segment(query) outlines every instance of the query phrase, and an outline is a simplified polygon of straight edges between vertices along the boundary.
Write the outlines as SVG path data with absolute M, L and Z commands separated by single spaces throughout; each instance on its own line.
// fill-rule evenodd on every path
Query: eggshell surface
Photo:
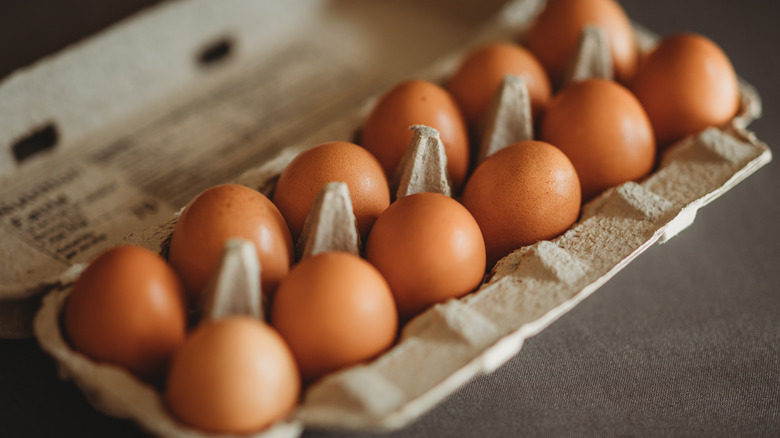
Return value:
M 685 33 L 664 38 L 642 63 L 631 85 L 632 90 L 644 107 L 652 123 L 659 146 L 663 147 L 688 135 L 693 134 L 709 126 L 720 125 L 733 118 L 740 107 L 738 81 L 732 65 L 725 53 L 712 41 L 700 35 Z
M 587 25 L 598 26 L 606 32 L 609 42 L 615 77 L 622 82 L 626 83 L 631 80 L 637 69 L 638 52 L 631 24 L 623 9 L 613 0 L 550 0 L 543 11 L 537 18 L 526 39 L 527 47 L 537 56 L 548 72 L 554 84 L 560 86 L 576 52 L 583 28 Z
M 484 236 L 488 266 L 492 266 L 500 259 L 519 247 L 554 238 L 565 231 L 577 220 L 580 209 L 580 186 L 576 171 L 564 153 L 548 143 L 536 141 L 524 141 L 507 146 L 490 156 L 475 169 L 464 190 L 462 202 L 475 218 Z
M 465 180 L 469 165 L 470 156 L 466 123 L 455 100 L 446 90 L 432 83 L 420 80 L 411 80 L 397 85 L 381 97 L 369 115 L 363 127 L 360 143 L 379 160 L 388 178 L 392 178 L 412 139 L 413 134 L 409 127 L 420 123 L 438 130 L 447 158 L 447 169 L 455 190 L 459 190 Z
M 434 304 L 469 293 L 481 283 L 485 272 L 485 245 L 478 225 L 467 209 L 452 198 L 436 193 L 416 193 L 397 200 L 378 218 L 369 236 L 366 248 L 366 257 L 384 276 L 390 285 L 402 319 L 408 319 Z
M 347 184 L 359 230 L 364 242 L 368 232 L 376 219 L 390 204 L 390 194 L 387 179 L 381 166 L 373 155 L 360 146 L 345 142 L 329 142 L 305 151 L 295 158 L 281 174 L 274 193 L 273 200 L 289 225 L 293 240 L 297 240 L 301 233 L 306 219 L 321 188 L 328 182 L 343 182 Z
M 84 270 L 74 285 L 67 302 L 64 317 L 65 330 L 70 341 L 75 349 L 98 361 L 123 366 L 144 380 L 156 381 L 163 377 L 171 355 L 184 341 L 186 334 L 186 309 L 184 291 L 174 272 L 159 255 L 143 248 L 132 246 L 119 246 L 103 252 Z
M 276 331 L 265 323 L 249 317 L 230 317 L 222 320 L 206 322 L 199 326 L 175 355 L 171 365 L 165 392 L 165 399 L 170 409 L 176 417 L 185 423 L 206 431 L 224 433 L 246 433 L 258 431 L 289 414 L 295 408 L 299 395 L 301 383 L 297 368 L 290 350 Z
M 271 317 L 272 323 L 289 345 L 299 365 L 304 381 L 311 382 L 325 374 L 375 357 L 393 344 L 398 326 L 398 316 L 388 284 L 379 272 L 365 260 L 351 254 L 339 252 L 326 252 L 305 258 L 297 264 L 279 286 L 272 306 Z
M 463 61 L 458 69 L 448 81 L 447 87 L 463 111 L 465 117 L 472 126 L 477 125 L 483 117 L 505 75 L 521 76 L 526 82 L 531 100 L 533 117 L 537 119 L 551 98 L 551 85 L 546 72 L 536 57 L 524 47 L 510 43 L 494 43 L 480 48 L 470 53 Z
M 189 295 L 197 301 L 219 263 L 226 241 L 230 238 L 245 238 L 255 245 L 261 268 L 261 283 L 263 291 L 272 292 L 282 277 L 288 273 L 294 252 L 290 232 L 279 210 L 263 194 L 242 185 L 227 184 L 208 189 L 197 196 L 183 211 L 173 231 L 170 246 L 169 261 L 181 278 Z
M 608 188 L 625 182 L 637 180 L 649 174 L 653 168 L 656 154 L 655 140 L 650 120 L 638 100 L 623 86 L 613 81 L 598 79 L 590 79 L 571 84 L 555 96 L 549 106 L 544 118 L 540 135 L 542 140 L 550 143 L 562 150 L 572 162 L 578 173 L 582 189 L 583 200 L 587 201 Z

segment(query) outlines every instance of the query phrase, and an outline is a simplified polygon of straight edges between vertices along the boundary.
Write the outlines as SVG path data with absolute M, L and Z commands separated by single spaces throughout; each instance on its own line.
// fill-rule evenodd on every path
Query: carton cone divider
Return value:
M 263 300 L 260 281 L 261 268 L 254 244 L 244 239 L 234 238 L 228 240 L 225 245 L 218 268 L 210 280 L 205 289 L 201 320 L 215 320 L 236 315 L 245 315 L 264 320 Z
M 360 237 L 348 187 L 344 182 L 331 182 L 324 185 L 320 191 L 304 224 L 303 230 L 296 246 L 296 255 L 301 258 L 329 251 L 341 251 L 359 255 L 360 243 Z
M 519 76 L 506 75 L 496 92 L 486 114 L 483 134 L 477 159 L 477 163 L 481 163 L 486 158 L 501 149 L 509 145 L 520 141 L 533 140 L 533 125 L 530 94 L 525 79 Z
M 419 192 L 432 192 L 452 196 L 452 191 L 447 168 L 447 157 L 439 133 L 436 129 L 423 125 L 414 125 L 409 128 L 414 132 L 412 140 L 396 172 L 391 188 L 396 187 L 396 199 Z
M 581 33 L 576 52 L 570 61 L 570 65 L 564 80 L 564 86 L 569 83 L 583 80 L 591 78 L 613 79 L 613 64 L 611 55 L 609 38 L 605 30 L 596 26 L 585 26 Z

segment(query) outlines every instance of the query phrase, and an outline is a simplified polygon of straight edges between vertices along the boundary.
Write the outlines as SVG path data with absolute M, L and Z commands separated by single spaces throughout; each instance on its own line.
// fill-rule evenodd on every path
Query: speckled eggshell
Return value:
M 628 83 L 636 72 L 638 57 L 638 51 L 630 21 L 621 6 L 613 0 L 550 0 L 535 22 L 528 34 L 525 42 L 528 48 L 537 56 L 548 72 L 554 85 L 560 85 L 572 59 L 575 54 L 582 30 L 587 25 L 594 25 L 604 29 L 609 40 L 615 76 L 620 82 Z
M 716 44 L 707 38 L 696 34 L 686 33 L 664 38 L 642 63 L 631 85 L 632 90 L 644 107 L 652 123 L 659 146 L 663 147 L 688 135 L 693 134 L 709 126 L 721 125 L 734 117 L 739 108 L 739 93 L 737 76 L 728 57 Z
M 412 139 L 413 133 L 409 128 L 413 125 L 420 124 L 432 127 L 439 132 L 447 157 L 447 169 L 455 190 L 459 190 L 465 180 L 469 165 L 470 156 L 466 123 L 456 102 L 449 92 L 435 84 L 420 80 L 409 80 L 394 87 L 381 97 L 369 115 L 362 129 L 360 144 L 372 153 L 379 160 L 388 178 L 392 178 Z
M 82 273 L 74 285 L 67 302 L 64 317 L 65 333 L 75 349 L 96 360 L 122 366 L 143 379 L 156 382 L 163 378 L 171 355 L 184 341 L 186 334 L 186 308 L 184 292 L 180 282 L 175 273 L 162 257 L 144 248 L 132 246 L 119 246 L 108 250 L 97 257 Z
M 174 229 L 170 245 L 169 261 L 181 278 L 189 295 L 194 301 L 198 300 L 218 264 L 226 242 L 230 238 L 245 238 L 255 245 L 261 268 L 261 284 L 264 292 L 272 292 L 280 280 L 287 274 L 294 255 L 292 241 L 288 227 L 276 206 L 263 194 L 244 186 L 233 184 L 226 184 L 207 189 L 192 200 L 182 213 Z
M 197 327 L 174 357 L 166 384 L 165 399 L 170 410 L 182 422 L 207 432 L 243 434 L 258 431 L 289 414 L 297 404 L 301 385 L 298 370 L 291 352 L 283 340 L 273 328 L 261 321 L 248 317 L 236 317 L 206 322 Z
M 546 113 L 542 124 L 541 139 L 554 145 L 563 151 L 572 162 L 578 173 L 582 189 L 583 200 L 587 201 L 608 188 L 625 182 L 637 180 L 649 174 L 653 168 L 656 155 L 655 139 L 650 121 L 638 100 L 623 86 L 613 81 L 598 79 L 591 79 L 571 84 L 555 96 Z
M 340 252 L 326 252 L 305 258 L 297 264 L 279 286 L 271 309 L 271 322 L 288 344 L 296 359 L 305 382 L 311 382 L 326 374 L 351 365 L 366 361 L 378 355 L 391 346 L 395 340 L 398 324 L 397 312 L 388 284 L 379 272 L 366 261 L 352 254 Z
M 346 142 L 329 142 L 315 147 L 304 152 L 294 159 L 282 173 L 279 179 L 273 196 L 273 200 L 289 225 L 293 240 L 297 240 L 301 233 L 306 219 L 319 192 L 324 185 L 330 182 L 343 182 L 347 184 L 361 237 L 364 242 L 375 219 L 390 205 L 390 194 L 387 179 L 380 164 L 373 155 L 360 146 Z
M 494 43 L 480 48 L 470 53 L 463 61 L 458 69 L 448 81 L 447 87 L 460 106 L 468 122 L 473 126 L 479 123 L 500 85 L 505 75 L 521 76 L 525 81 L 530 95 L 534 120 L 538 118 L 551 98 L 551 84 L 546 72 L 534 54 L 522 46 L 511 43 Z
M 485 246 L 479 227 L 469 211 L 452 198 L 436 193 L 416 193 L 397 200 L 378 218 L 367 242 L 366 257 L 385 277 L 390 285 L 402 319 L 407 320 L 434 304 L 469 293 L 481 283 L 485 270 Z
M 577 220 L 580 209 L 580 184 L 574 167 L 562 151 L 547 143 L 536 141 L 524 141 L 507 146 L 490 156 L 475 169 L 464 190 L 462 202 L 475 218 L 482 232 L 487 250 L 487 262 L 489 267 L 494 265 L 497 261 L 519 247 L 554 238 L 565 231 Z

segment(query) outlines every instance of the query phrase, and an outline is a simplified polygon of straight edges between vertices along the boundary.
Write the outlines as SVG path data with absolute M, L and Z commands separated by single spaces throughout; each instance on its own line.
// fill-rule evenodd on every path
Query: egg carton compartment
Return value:
M 521 350 L 524 340 L 535 335 L 586 298 L 652 244 L 668 240 L 692 223 L 697 211 L 772 159 L 770 149 L 743 128 L 760 113 L 760 101 L 750 86 L 742 84 L 743 111 L 727 126 L 710 128 L 665 150 L 655 171 L 642 181 L 626 183 L 608 190 L 585 205 L 578 222 L 558 238 L 521 248 L 496 263 L 485 283 L 477 291 L 462 298 L 437 304 L 412 320 L 403 329 L 396 345 L 373 361 L 332 373 L 306 389 L 301 405 L 287 419 L 253 436 L 296 436 L 307 426 L 343 429 L 392 429 L 410 423 L 476 375 L 493 371 Z M 35 323 L 36 333 L 43 348 L 56 358 L 63 376 L 75 380 L 97 408 L 111 415 L 134 419 L 149 431 L 159 435 L 210 436 L 178 424 L 166 410 L 159 394 L 118 367 L 98 364 L 73 351 L 63 337 L 59 320 L 71 283 L 84 266 L 76 266 L 62 280 L 60 287 L 46 297 Z M 270 194 L 279 174 L 299 152 L 317 143 L 308 141 L 289 146 L 263 165 L 245 172 L 235 181 Z M 174 215 L 164 223 L 128 236 L 125 240 L 165 254 L 178 215 Z M 374 100 L 370 100 L 359 110 L 319 133 L 328 139 L 351 139 Z M 443 78 L 462 55 L 458 53 L 429 69 L 427 78 Z M 645 44 L 654 37 L 638 28 Z

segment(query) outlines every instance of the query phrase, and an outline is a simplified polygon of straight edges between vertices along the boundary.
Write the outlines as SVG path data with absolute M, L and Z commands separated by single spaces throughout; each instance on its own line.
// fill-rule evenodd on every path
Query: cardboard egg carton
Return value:
M 668 240 L 692 223 L 698 210 L 770 160 L 770 150 L 748 133 L 739 130 L 710 128 L 679 143 L 665 153 L 657 171 L 639 183 L 631 182 L 610 189 L 584 206 L 581 219 L 560 237 L 518 249 L 498 262 L 487 281 L 477 291 L 462 298 L 437 304 L 411 321 L 403 329 L 397 344 L 374 361 L 337 371 L 308 387 L 301 404 L 291 416 L 253 437 L 298 436 L 304 426 L 350 429 L 384 429 L 401 427 L 414 420 L 476 375 L 491 372 L 519 352 L 525 339 L 536 334 L 587 297 L 651 245 Z M 160 394 L 119 367 L 97 363 L 72 350 L 63 335 L 59 320 L 71 288 L 65 287 L 47 295 L 34 323 L 40 345 L 57 360 L 62 376 L 74 380 L 96 408 L 108 414 L 137 421 L 145 429 L 162 436 L 213 436 L 179 424 L 166 410 Z M 128 241 L 165 253 L 176 216 L 167 223 L 128 237 Z M 242 182 L 258 188 L 272 185 L 273 177 L 254 179 L 248 176 Z M 270 164 L 280 171 L 289 160 L 287 152 Z M 69 271 L 67 281 L 73 282 L 83 268 L 80 264 Z M 336 188 L 332 204 L 343 203 Z M 409 188 L 408 176 L 399 193 Z M 263 167 L 256 175 L 270 175 Z M 436 188 L 435 178 L 428 186 Z M 431 154 L 420 148 L 420 155 Z
M 397 345 L 374 361 L 329 375 L 307 389 L 301 405 L 290 417 L 255 436 L 297 436 L 304 426 L 358 429 L 400 427 L 412 421 L 476 375 L 494 370 L 520 351 L 524 340 L 540 331 L 576 305 L 652 244 L 668 240 L 693 222 L 696 211 L 771 160 L 771 151 L 745 128 L 760 112 L 760 101 L 752 87 L 742 83 L 742 112 L 725 127 L 711 128 L 668 149 L 653 174 L 643 180 L 610 189 L 584 206 L 580 220 L 559 238 L 522 248 L 499 261 L 481 289 L 460 299 L 438 304 L 405 325 Z M 69 293 L 69 287 L 85 265 L 79 263 L 28 289 L 25 300 L 38 295 L 42 289 L 52 288 L 35 320 L 36 334 L 43 348 L 57 360 L 62 376 L 74 380 L 95 407 L 110 415 L 133 419 L 152 433 L 167 436 L 211 436 L 178 424 L 168 413 L 158 392 L 118 367 L 96 363 L 71 349 L 62 333 L 58 318 Z M 274 155 L 266 150 L 261 166 L 246 170 L 235 181 L 269 194 L 279 173 L 300 151 L 326 140 L 351 140 L 374 100 L 369 100 L 336 121 L 312 130 L 312 135 L 286 146 Z M 541 1 L 521 0 L 507 4 L 451 56 L 427 68 L 416 76 L 439 81 L 447 76 L 470 48 L 482 42 L 518 38 L 539 9 Z M 129 235 L 126 240 L 165 254 L 178 214 L 157 211 L 153 216 L 157 225 Z M 207 80 L 206 89 L 213 90 L 242 77 L 241 69 L 251 64 L 250 60 Z M 169 11 L 193 13 L 200 2 L 194 0 L 166 6 L 139 18 L 147 24 Z M 653 36 L 637 25 L 640 47 L 652 46 Z M 107 151 L 98 149 L 97 158 L 123 151 L 119 142 Z M 598 35 L 582 43 L 583 51 L 599 47 Z M 176 105 L 155 103 L 154 117 Z M 253 5 L 236 2 L 236 16 Z M 525 124 L 509 135 L 528 135 Z M 508 107 L 498 104 L 494 113 L 503 114 Z M 139 125 L 150 122 L 143 114 Z M 187 97 L 176 97 L 175 102 L 187 101 Z
M 460 299 L 436 305 L 405 325 L 397 344 L 374 361 L 332 373 L 307 389 L 302 404 L 289 418 L 254 436 L 297 436 L 305 426 L 357 429 L 396 428 L 414 420 L 474 376 L 494 370 L 520 351 L 524 340 L 539 332 L 593 292 L 654 242 L 667 240 L 692 223 L 697 210 L 764 164 L 769 158 L 768 149 L 749 135 L 711 128 L 676 145 L 665 153 L 658 170 L 640 183 L 631 182 L 612 188 L 585 206 L 580 220 L 560 237 L 521 248 L 498 262 L 486 283 L 479 290 Z M 62 374 L 79 385 L 95 407 L 111 415 L 133 419 L 150 431 L 163 436 L 210 436 L 178 424 L 166 410 L 160 394 L 119 367 L 97 363 L 72 350 L 61 333 L 60 315 L 70 291 L 69 287 L 49 293 L 36 319 L 36 332 L 42 347 L 56 358 Z M 165 253 L 175 216 L 168 223 L 129 237 L 130 241 Z M 274 177 L 256 179 L 251 186 L 267 187 Z M 70 270 L 69 280 L 74 281 L 82 266 Z M 273 164 L 282 166 L 290 159 L 285 154 Z M 334 205 L 342 202 L 335 187 Z M 409 176 L 399 186 L 408 188 Z M 420 155 L 431 154 L 420 148 Z

